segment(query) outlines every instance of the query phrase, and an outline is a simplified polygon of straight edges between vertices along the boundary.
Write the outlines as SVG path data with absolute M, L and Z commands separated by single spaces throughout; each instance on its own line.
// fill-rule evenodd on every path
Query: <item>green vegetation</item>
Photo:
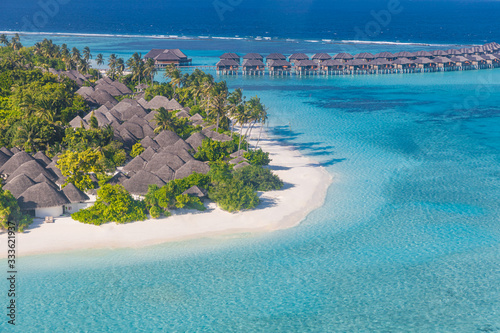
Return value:
M 221 182 L 211 188 L 211 190 L 208 197 L 218 203 L 221 208 L 230 212 L 231 212 L 255 208 L 259 204 L 259 199 L 257 195 L 250 186 L 245 185 L 242 181 L 229 181 L 225 182 Z
M 211 140 L 213 139 L 207 138 L 203 139 L 202 144 L 198 149 L 197 153 L 193 156 L 197 159 L 203 161 L 218 161 L 226 159 L 231 154 L 237 150 L 239 138 L 235 136 L 232 141 L 225 141 L 227 142 Z
M 138 143 L 134 144 L 130 153 L 130 156 L 134 158 L 134 157 L 139 156 L 143 151 L 144 153 L 145 148 L 140 144 L 142 143 Z
M 79 212 L 72 214 L 72 218 L 80 222 L 88 224 L 101 225 L 108 222 L 124 223 L 136 221 L 141 221 L 146 219 L 146 214 L 147 210 L 144 202 L 139 200 L 134 200 L 131 195 L 127 192 L 123 186 L 119 185 L 105 185 L 97 191 L 97 201 L 93 206 L 79 211 Z
M 252 166 L 247 166 L 234 171 L 233 178 L 237 181 L 242 181 L 245 185 L 250 187 L 256 191 L 265 191 L 278 190 L 283 187 L 283 183 L 278 176 L 274 175 L 270 170 L 257 166 L 250 165 Z
M 262 149 L 258 149 L 254 150 L 248 151 L 243 154 L 243 157 L 246 158 L 251 165 L 259 166 L 263 166 L 267 165 L 272 161 L 269 157 L 269 153 L 267 152 L 262 151 Z
M 16 232 L 17 231 L 23 232 L 26 227 L 32 223 L 32 219 L 30 216 L 22 214 L 19 206 L 17 201 L 12 194 L 8 190 L 4 190 L 0 183 L 0 229 L 7 230 L 9 227 L 9 222 L 14 224 Z
M 156 125 L 155 130 L 154 128 L 155 133 L 159 133 L 165 130 L 169 130 L 174 132 L 180 136 L 181 138 L 186 139 L 195 132 L 199 132 L 203 129 L 199 126 L 193 126 L 188 123 L 188 118 L 178 118 L 175 112 L 171 112 L 166 110 L 165 108 L 161 107 L 160 109 L 156 110 L 157 112 L 154 117 L 153 121 Z

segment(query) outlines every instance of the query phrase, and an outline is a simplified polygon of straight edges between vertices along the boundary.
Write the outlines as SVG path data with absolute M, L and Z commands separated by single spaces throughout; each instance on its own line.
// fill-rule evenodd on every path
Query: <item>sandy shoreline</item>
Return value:
M 51 253 L 90 248 L 95 249 L 137 247 L 159 244 L 166 242 L 223 235 L 253 232 L 263 232 L 289 228 L 297 225 L 312 211 L 321 206 L 324 202 L 328 188 L 332 181 L 331 175 L 317 163 L 305 157 L 294 147 L 282 145 L 278 141 L 263 137 L 259 145 L 265 151 L 269 152 L 272 160 L 270 166 L 285 183 L 283 190 L 261 193 L 261 204 L 254 210 L 232 214 L 221 210 L 212 202 L 206 212 L 182 211 L 165 219 L 151 220 L 119 225 L 115 223 L 110 223 L 100 226 L 88 225 L 77 222 L 68 217 L 56 218 L 54 224 L 45 224 L 35 221 L 26 232 L 17 235 L 17 256 Z M 0 237 L 2 244 L 6 244 L 6 235 L 4 232 Z M 5 258 L 7 253 L 6 249 L 0 253 L 0 258 Z

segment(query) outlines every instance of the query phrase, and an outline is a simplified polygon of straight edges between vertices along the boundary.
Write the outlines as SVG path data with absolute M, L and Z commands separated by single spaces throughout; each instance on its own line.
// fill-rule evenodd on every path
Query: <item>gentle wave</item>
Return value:
M 353 40 L 316 39 L 279 38 L 263 37 L 259 36 L 255 37 L 251 36 L 246 37 L 234 36 L 236 37 L 218 36 L 190 36 L 168 35 L 150 35 L 128 34 L 116 34 L 82 33 L 45 32 L 8 31 L 0 31 L 1 34 L 13 34 L 18 33 L 22 35 L 60 36 L 86 37 L 105 38 L 141 38 L 162 39 L 185 40 L 215 39 L 216 40 L 242 40 L 263 41 L 261 42 L 271 41 L 275 42 L 278 41 L 290 43 L 312 43 L 335 44 L 362 44 L 367 45 L 371 44 L 376 45 L 394 45 L 417 46 L 446 46 L 451 47 L 465 44 L 449 44 L 427 43 L 396 42 L 388 41 L 375 41 Z M 466 44 L 469 45 L 477 45 L 475 44 Z

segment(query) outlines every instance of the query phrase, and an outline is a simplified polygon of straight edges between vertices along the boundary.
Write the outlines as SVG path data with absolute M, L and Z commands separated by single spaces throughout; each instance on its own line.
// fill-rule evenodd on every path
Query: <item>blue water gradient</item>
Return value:
M 19 260 L 19 332 L 500 332 L 500 137 L 500 69 L 477 71 L 418 74 L 301 78 L 226 77 L 231 88 L 242 87 L 249 97 L 257 94 L 269 108 L 269 131 L 276 139 L 293 144 L 304 154 L 322 163 L 334 177 L 324 206 L 312 213 L 297 227 L 281 231 L 196 240 L 138 249 L 102 250 L 85 250 L 63 254 L 24 257 Z M 158 43 L 149 39 L 134 41 L 70 38 L 68 45 L 88 44 L 94 52 L 112 53 L 116 46 L 123 56 Z M 206 51 L 202 41 L 186 41 L 182 48 L 199 63 L 213 63 L 222 50 L 238 50 L 267 44 L 238 41 L 225 42 Z M 322 44 L 300 44 L 309 54 Z M 362 46 L 372 52 L 386 50 L 387 46 Z M 11 328 L 1 321 L 0 331 L 11 332 Z M 275 44 L 283 51 L 289 44 Z

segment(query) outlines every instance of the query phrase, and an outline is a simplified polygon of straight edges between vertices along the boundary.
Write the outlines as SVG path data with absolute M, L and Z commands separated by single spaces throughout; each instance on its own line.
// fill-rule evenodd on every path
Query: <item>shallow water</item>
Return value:
M 303 153 L 324 164 L 336 180 L 329 190 L 325 205 L 312 213 L 298 227 L 272 233 L 196 240 L 137 249 L 79 251 L 72 253 L 20 258 L 19 288 L 19 332 L 91 331 L 246 332 L 491 332 L 500 331 L 500 179 L 499 140 L 500 69 L 467 72 L 322 78 L 226 78 L 231 88 L 242 87 L 248 97 L 257 94 L 269 108 L 269 131 L 276 138 L 296 145 Z M 213 63 L 220 52 L 215 49 L 209 52 L 191 51 L 204 57 L 200 62 Z M 91 49 L 107 51 L 99 38 Z M 243 47 L 243 42 L 233 42 L 234 50 Z M 2 320 L 0 330 L 10 331 Z

